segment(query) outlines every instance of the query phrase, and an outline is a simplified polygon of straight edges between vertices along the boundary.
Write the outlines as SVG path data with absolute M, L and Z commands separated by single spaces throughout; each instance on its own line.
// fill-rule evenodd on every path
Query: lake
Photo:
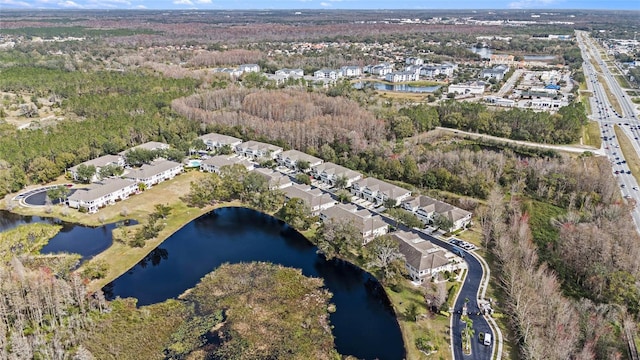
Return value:
M 325 285 L 333 294 L 331 301 L 338 308 L 330 317 L 337 350 L 342 354 L 355 356 L 364 359 L 403 359 L 405 355 L 403 340 L 397 321 L 385 293 L 371 275 L 348 263 L 336 260 L 328 261 L 316 253 L 317 248 L 299 233 L 284 223 L 270 216 L 246 208 L 222 208 L 202 216 L 186 225 L 171 236 L 139 263 L 103 289 L 107 298 L 124 297 L 136 297 L 139 305 L 152 304 L 176 297 L 197 284 L 202 277 L 224 263 L 263 261 L 301 269 L 304 276 L 323 277 Z
M 407 84 L 390 84 L 378 82 L 360 81 L 353 84 L 354 89 L 361 89 L 366 86 L 372 86 L 375 90 L 384 91 L 406 92 L 411 93 L 432 93 L 439 89 L 441 86 L 438 85 L 434 86 L 415 86 Z
M 64 222 L 58 219 L 33 216 L 24 216 L 0 210 L 0 232 L 7 231 L 23 224 L 36 223 L 45 223 L 61 225 L 62 227 L 58 234 L 50 240 L 40 251 L 43 254 L 50 254 L 63 252 L 80 254 L 83 261 L 87 260 L 107 249 L 112 243 L 111 231 L 119 224 L 108 224 L 97 227 L 90 227 Z M 127 221 L 127 224 L 134 225 L 136 221 Z

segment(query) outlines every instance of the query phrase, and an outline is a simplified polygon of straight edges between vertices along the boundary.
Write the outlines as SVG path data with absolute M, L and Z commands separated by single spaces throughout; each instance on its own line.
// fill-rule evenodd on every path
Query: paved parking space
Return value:
M 467 242 L 457 238 L 450 238 L 449 243 L 463 249 L 467 251 L 473 251 L 478 249 L 478 247 L 473 244 Z

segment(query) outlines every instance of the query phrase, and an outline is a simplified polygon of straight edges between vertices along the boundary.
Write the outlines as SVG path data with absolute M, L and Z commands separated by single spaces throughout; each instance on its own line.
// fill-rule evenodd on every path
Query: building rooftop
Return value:
M 208 133 L 198 137 L 200 139 L 206 143 L 208 141 L 215 143 L 226 144 L 232 144 L 237 143 L 243 141 L 241 139 L 230 136 L 214 133 Z
M 145 164 L 139 168 L 131 171 L 125 175 L 125 178 L 134 179 L 147 179 L 159 174 L 167 170 L 183 166 L 182 164 L 172 161 L 163 159 L 159 159 L 149 164 Z
M 82 201 L 89 202 L 114 192 L 136 184 L 133 180 L 117 178 L 109 178 L 102 181 L 94 183 L 86 189 L 79 189 L 69 196 L 68 200 Z
M 83 165 L 89 166 L 93 165 L 97 168 L 103 167 L 107 165 L 113 164 L 117 164 L 122 161 L 122 157 L 118 155 L 105 155 L 100 157 L 86 161 L 82 163 L 72 167 L 68 170 L 77 171 L 78 166 Z

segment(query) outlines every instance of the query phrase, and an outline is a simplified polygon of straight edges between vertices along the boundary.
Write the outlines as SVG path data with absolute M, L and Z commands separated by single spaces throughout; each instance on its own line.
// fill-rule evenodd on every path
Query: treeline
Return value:
M 217 90 L 178 99 L 172 102 L 173 110 L 189 119 L 208 124 L 214 124 L 229 128 L 236 127 L 245 132 L 252 132 L 257 137 L 280 141 L 290 147 L 303 150 L 310 149 L 317 151 L 324 144 L 343 144 L 353 151 L 363 150 L 371 143 L 384 139 L 385 129 L 384 122 L 375 118 L 371 113 L 362 108 L 356 103 L 341 97 L 329 97 L 322 94 L 290 89 L 280 91 L 270 90 L 253 90 L 230 88 L 222 90 Z
M 72 274 L 68 280 L 57 277 L 44 267 L 37 270 L 26 269 L 18 259 L 14 258 L 9 266 L 0 266 L 0 340 L 0 357 L 4 359 L 69 359 L 72 355 L 76 359 L 93 359 L 91 353 L 84 347 L 78 346 L 85 335 L 91 328 L 91 314 L 107 309 L 107 303 L 101 293 L 91 296 L 87 293 L 83 280 Z
M 139 73 L 97 72 L 93 73 L 71 72 L 30 67 L 14 67 L 3 71 L 0 80 L 0 89 L 19 93 L 27 92 L 46 97 L 54 95 L 63 98 L 62 107 L 71 115 L 76 114 L 82 118 L 64 120 L 52 127 L 19 131 L 4 127 L 0 139 L 0 196 L 20 189 L 28 182 L 47 182 L 61 174 L 68 167 L 105 154 L 113 154 L 138 144 L 152 140 L 167 142 L 182 150 L 188 149 L 190 142 L 197 136 L 199 129 L 198 125 L 183 118 L 172 116 L 169 106 L 171 100 L 192 92 L 197 83 L 192 79 L 166 79 L 151 74 Z
M 531 110 L 514 109 L 492 111 L 483 104 L 450 100 L 437 106 L 437 119 L 429 105 L 419 105 L 400 109 L 399 114 L 410 118 L 413 129 L 420 130 L 431 127 L 442 126 L 482 133 L 505 138 L 543 143 L 557 143 L 562 144 L 573 143 L 579 140 L 582 128 L 588 121 L 584 107 L 581 103 L 572 103 L 567 106 L 560 108 L 556 114 L 545 112 L 535 112 Z M 393 133 L 398 136 L 406 135 L 408 124 L 396 119 L 391 121 Z M 406 127 L 404 132 L 396 129 L 402 126 Z
M 198 52 L 194 57 L 187 61 L 187 66 L 192 67 L 208 67 L 224 65 L 238 65 L 250 63 L 257 63 L 266 57 L 262 52 L 253 50 L 235 49 L 225 51 L 209 51 L 203 50 Z
M 497 188 L 492 193 L 481 218 L 484 238 L 495 257 L 500 270 L 499 275 L 500 285 L 506 296 L 503 301 L 518 343 L 521 357 L 527 359 L 609 359 L 622 357 L 625 352 L 622 330 L 619 325 L 626 316 L 619 306 L 606 303 L 595 303 L 585 298 L 570 299 L 563 296 L 562 287 L 554 271 L 538 257 L 539 249 L 534 245 L 529 225 L 530 217 L 528 213 L 522 211 L 522 204 L 517 200 L 512 200 L 507 204 L 503 204 L 503 196 Z

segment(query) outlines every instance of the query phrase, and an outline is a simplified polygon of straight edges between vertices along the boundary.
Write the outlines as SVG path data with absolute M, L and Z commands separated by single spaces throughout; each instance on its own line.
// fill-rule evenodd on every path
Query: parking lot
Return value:
M 473 244 L 467 242 L 460 239 L 454 238 L 453 238 L 449 240 L 449 243 L 463 249 L 467 251 L 473 251 L 479 248 Z

